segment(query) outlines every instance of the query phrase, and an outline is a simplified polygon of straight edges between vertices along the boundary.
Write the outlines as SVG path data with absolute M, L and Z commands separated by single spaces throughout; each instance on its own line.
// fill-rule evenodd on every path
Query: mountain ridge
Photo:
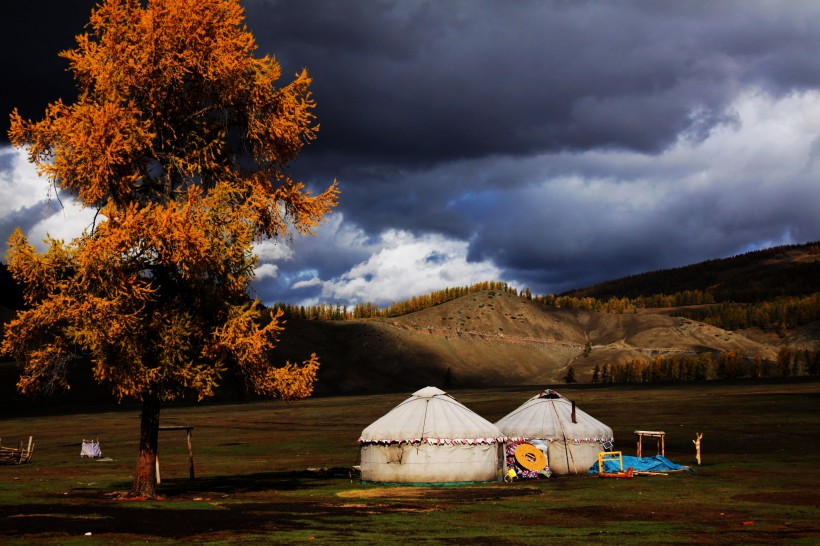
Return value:
M 321 362 L 316 389 L 317 394 L 409 391 L 433 384 L 444 388 L 552 384 L 562 381 L 571 366 L 579 382 L 590 382 L 596 368 L 665 356 L 730 353 L 773 364 L 782 348 L 820 350 L 820 322 L 806 323 L 784 334 L 753 328 L 729 330 L 673 314 L 703 306 L 634 309 L 619 314 L 548 306 L 527 292 L 505 289 L 464 290 L 464 295 L 397 316 L 338 320 L 304 320 L 289 318 L 272 357 L 275 364 L 302 361 L 315 351 Z M 721 260 L 618 279 L 569 293 L 579 298 L 605 297 L 608 291 L 620 298 L 639 287 L 643 289 L 689 286 L 694 290 L 714 290 L 718 294 L 756 294 L 762 298 L 777 297 L 786 285 L 790 293 L 820 293 L 820 243 L 772 248 Z M 3 265 L 0 277 L 4 289 L 3 318 L 8 319 L 22 300 L 6 289 L 17 289 Z M 227 390 L 241 391 L 240 381 L 226 377 Z
M 820 275 L 820 241 L 796 245 L 784 245 L 750 252 L 726 258 L 714 259 L 685 266 L 643 273 L 606 281 L 587 287 L 563 292 L 560 296 L 592 297 L 596 299 L 646 297 L 658 294 L 671 294 L 688 290 L 709 291 L 716 296 L 716 301 L 753 301 L 760 297 L 769 298 L 786 295 L 801 295 L 818 292 Z
M 741 334 L 683 318 L 645 313 L 620 314 L 558 309 L 506 292 L 483 291 L 399 317 L 334 321 L 289 321 L 275 351 L 278 360 L 300 360 L 314 351 L 322 361 L 316 392 L 375 392 L 395 389 L 402 384 L 414 389 L 429 384 L 464 387 L 561 383 L 569 365 L 573 366 L 579 382 L 590 382 L 595 366 L 665 355 L 734 352 L 765 361 L 776 360 L 778 349 L 775 345 L 752 340 Z

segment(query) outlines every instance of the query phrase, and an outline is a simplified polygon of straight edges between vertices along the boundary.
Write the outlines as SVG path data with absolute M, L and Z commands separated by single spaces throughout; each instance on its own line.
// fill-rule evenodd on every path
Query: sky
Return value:
M 337 179 L 342 192 L 339 205 L 312 236 L 260 243 L 255 293 L 266 304 L 375 303 L 381 306 L 436 290 L 496 279 L 537 294 L 558 293 L 633 274 L 691 264 L 772 246 L 820 240 L 820 1 L 711 0 L 679 2 L 632 1 L 370 0 L 243 0 L 249 26 L 263 54 L 276 55 L 286 79 L 305 67 L 312 77 L 320 133 L 292 167 L 294 174 L 318 192 Z M 0 98 L 0 239 L 19 225 L 35 244 L 48 234 L 69 240 L 91 223 L 93 211 L 79 209 L 68 195 L 55 195 L 7 139 L 8 113 L 17 106 L 25 117 L 40 120 L 47 104 L 59 98 L 71 102 L 76 90 L 58 51 L 73 47 L 94 1 L 28 1 L 4 7 L 0 43 L 5 86 Z

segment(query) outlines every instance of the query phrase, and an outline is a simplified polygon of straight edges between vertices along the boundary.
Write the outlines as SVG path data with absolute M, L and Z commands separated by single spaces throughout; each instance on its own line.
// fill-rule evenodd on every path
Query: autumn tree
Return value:
M 109 384 L 118 397 L 141 401 L 140 444 L 132 496 L 156 497 L 155 464 L 161 403 L 192 393 L 200 400 L 212 395 L 226 369 L 235 368 L 259 394 L 294 399 L 310 395 L 318 364 L 315 354 L 302 363 L 273 367 L 268 357 L 283 326 L 276 319 L 262 323 L 259 303 L 248 297 L 257 261 L 252 245 L 257 240 L 310 233 L 338 201 L 336 182 L 315 196 L 289 174 L 291 163 L 317 132 L 308 73 L 302 70 L 289 84 L 277 86 L 281 69 L 274 58 L 255 56 L 256 43 L 244 24 L 244 12 L 236 0 L 104 0 L 93 11 L 85 33 L 77 37 L 77 48 L 60 53 L 68 61 L 78 88 L 78 99 L 70 105 L 58 100 L 48 106 L 41 122 L 26 121 L 14 110 L 9 137 L 15 146 L 27 148 L 29 159 L 57 192 L 66 192 L 97 212 L 96 221 L 72 242 L 47 239 L 48 250 L 38 254 L 18 229 L 9 240 L 8 263 L 14 278 L 25 285 L 27 309 L 8 325 L 2 348 L 22 366 L 18 390 L 28 393 L 66 387 L 70 362 L 90 362 L 95 380 Z

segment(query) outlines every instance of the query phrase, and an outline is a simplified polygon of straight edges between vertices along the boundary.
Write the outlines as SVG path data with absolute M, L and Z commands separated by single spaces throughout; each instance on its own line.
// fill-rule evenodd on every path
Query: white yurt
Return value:
M 554 474 L 583 474 L 598 461 L 598 452 L 609 450 L 614 440 L 612 429 L 586 413 L 576 408 L 574 403 L 549 388 L 526 401 L 526 402 L 498 421 L 496 425 L 507 438 L 507 442 L 527 441 L 539 446 L 546 452 L 548 469 Z
M 498 452 L 503 451 L 504 438 L 496 426 L 478 415 L 438 388 L 426 387 L 417 392 L 363 430 L 359 442 L 361 446 L 361 477 L 363 481 L 397 483 L 450 483 L 484 481 L 494 481 L 500 476 Z

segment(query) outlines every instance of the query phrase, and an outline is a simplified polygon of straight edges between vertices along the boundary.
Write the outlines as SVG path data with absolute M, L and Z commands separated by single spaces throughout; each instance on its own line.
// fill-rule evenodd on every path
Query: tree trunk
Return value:
M 147 499 L 155 499 L 157 495 L 156 462 L 158 450 L 158 436 L 160 409 L 160 402 L 158 396 L 152 392 L 143 396 L 141 413 L 139 454 L 136 466 L 134 481 L 131 492 L 131 496 Z

